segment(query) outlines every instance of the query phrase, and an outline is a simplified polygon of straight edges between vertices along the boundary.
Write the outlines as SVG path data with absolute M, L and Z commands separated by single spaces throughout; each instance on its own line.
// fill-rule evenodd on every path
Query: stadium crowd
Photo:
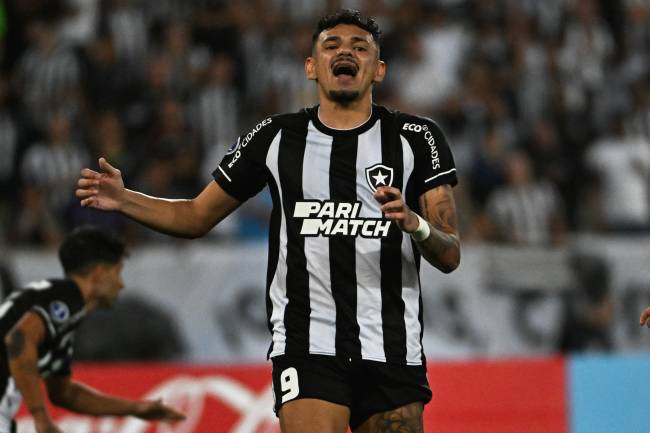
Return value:
M 135 243 L 167 240 L 115 214 L 82 209 L 73 193 L 80 168 L 95 165 L 100 154 L 122 170 L 127 185 L 146 193 L 170 198 L 194 196 L 211 178 L 210 174 L 237 136 L 269 115 L 316 104 L 316 86 L 304 77 L 303 62 L 310 53 L 313 23 L 323 12 L 340 7 L 355 7 L 377 18 L 383 30 L 382 56 L 388 65 L 388 80 L 377 87 L 377 103 L 434 118 L 444 129 L 455 156 L 461 183 L 455 190 L 463 238 L 531 245 L 560 245 L 572 231 L 636 233 L 650 229 L 650 3 L 646 0 L 97 0 L 0 0 L 0 245 L 58 245 L 66 230 L 88 221 L 108 225 Z M 215 231 L 213 240 L 255 237 L 264 234 L 271 198 L 261 194 Z

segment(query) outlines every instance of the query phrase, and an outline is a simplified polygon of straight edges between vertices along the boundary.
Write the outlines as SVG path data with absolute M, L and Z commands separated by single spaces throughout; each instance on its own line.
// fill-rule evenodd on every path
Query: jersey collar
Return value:
M 337 129 L 329 127 L 322 123 L 318 116 L 319 108 L 319 104 L 307 110 L 315 127 L 321 132 L 327 135 L 334 136 L 345 136 L 358 135 L 371 129 L 379 117 L 379 110 L 377 105 L 372 104 L 370 117 L 362 124 L 354 128 L 348 129 Z

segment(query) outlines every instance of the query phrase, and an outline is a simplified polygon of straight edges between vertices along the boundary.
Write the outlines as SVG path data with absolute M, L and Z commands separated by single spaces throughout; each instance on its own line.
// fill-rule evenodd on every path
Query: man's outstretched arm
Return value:
M 38 346 L 45 338 L 45 326 L 42 319 L 35 312 L 28 312 L 21 318 L 7 335 L 4 340 L 7 349 L 10 372 L 33 418 L 38 433 L 63 433 L 53 422 L 45 404 L 45 399 L 40 386 L 40 377 L 37 364 L 38 360 Z
M 431 264 L 443 272 L 448 273 L 456 269 L 460 262 L 460 245 L 455 204 L 451 185 L 441 185 L 422 194 L 419 200 L 422 213 L 421 219 L 406 204 L 399 189 L 392 187 L 381 187 L 375 194 L 375 199 L 382 204 L 382 211 L 387 219 L 395 221 L 403 231 L 410 234 L 419 233 L 426 229 L 429 235 L 420 240 L 416 240 L 416 244 L 423 257 Z M 421 223 L 429 227 L 421 227 Z
M 110 211 L 117 211 L 153 229 L 173 236 L 191 238 L 201 237 L 238 207 L 240 202 L 225 192 L 216 182 L 211 182 L 195 199 L 179 199 L 175 200 L 153 197 L 125 188 L 120 170 L 110 165 L 104 158 L 99 158 L 100 171 L 83 168 L 75 195 L 81 200 L 81 206 Z
M 162 404 L 162 400 L 148 400 L 140 401 L 121 398 L 104 394 L 84 384 L 71 380 L 70 376 L 60 377 L 52 376 L 45 380 L 50 400 L 56 405 L 78 413 L 97 416 L 133 416 L 148 420 L 158 420 L 170 422 L 180 421 L 186 419 L 184 415 L 170 407 Z

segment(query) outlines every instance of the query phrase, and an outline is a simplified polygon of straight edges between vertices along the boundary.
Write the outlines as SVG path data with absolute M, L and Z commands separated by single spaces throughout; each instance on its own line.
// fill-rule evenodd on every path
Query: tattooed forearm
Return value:
M 460 243 L 458 235 L 458 227 L 454 201 L 450 186 L 444 185 L 424 194 L 421 198 L 420 205 L 423 218 L 430 223 L 431 235 L 423 241 L 417 243 L 418 248 L 425 259 L 433 265 L 444 272 L 450 272 L 458 266 L 460 259 Z
M 8 352 L 9 359 L 13 359 L 19 357 L 23 352 L 25 345 L 25 338 L 23 333 L 21 329 L 17 329 L 11 333 L 9 337 L 9 344 L 7 348 Z

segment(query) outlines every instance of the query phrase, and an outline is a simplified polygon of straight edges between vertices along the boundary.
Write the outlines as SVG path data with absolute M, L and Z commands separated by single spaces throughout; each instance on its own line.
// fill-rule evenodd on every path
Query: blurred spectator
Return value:
M 199 147 L 195 140 L 190 127 L 184 107 L 179 101 L 169 97 L 166 97 L 160 101 L 157 107 L 156 119 L 149 131 L 146 148 L 141 149 L 143 152 L 142 157 L 145 159 L 151 158 L 151 154 L 157 155 L 168 156 L 172 158 L 182 155 L 189 155 L 193 160 L 194 167 L 198 169 L 196 166 L 198 157 Z M 196 191 L 187 191 L 183 196 L 187 194 L 191 194 Z
M 57 109 L 66 111 L 70 115 L 77 113 L 79 109 L 80 66 L 75 53 L 64 44 L 55 28 L 56 23 L 45 19 L 37 19 L 30 24 L 28 30 L 31 45 L 21 58 L 16 73 L 17 88 L 25 111 L 26 121 L 37 128 L 45 129 L 50 111 Z
M 112 163 L 119 164 L 125 178 L 131 176 L 134 169 L 134 162 L 130 157 L 128 144 L 126 140 L 125 133 L 122 121 L 116 111 L 104 111 L 98 115 L 93 129 L 92 142 L 93 153 L 104 157 Z
M 112 41 L 108 36 L 102 35 L 86 47 L 84 59 L 84 88 L 89 109 L 97 111 L 117 108 L 126 102 L 127 95 L 130 90 L 129 86 L 132 82 L 129 77 L 124 63 L 120 63 L 117 58 Z
M 589 214 L 593 216 L 592 226 L 598 229 L 619 233 L 645 231 L 650 228 L 650 142 L 642 136 L 625 136 L 622 113 L 619 113 L 611 122 L 608 136 L 599 139 L 591 146 L 586 155 L 586 164 L 592 172 L 591 203 Z
M 416 27 L 403 37 L 404 58 L 393 60 L 393 71 L 387 75 L 396 88 L 395 92 L 402 102 L 404 110 L 409 110 L 427 115 L 448 96 L 456 92 L 460 83 L 459 74 L 469 41 L 469 35 L 464 27 L 451 21 L 443 9 L 434 9 L 430 16 L 430 24 L 420 29 Z
M 239 112 L 241 104 L 238 93 L 233 87 L 235 68 L 234 62 L 229 56 L 222 54 L 214 57 L 207 70 L 205 83 L 199 91 L 193 103 L 192 110 L 192 123 L 200 138 L 202 148 L 207 155 L 208 168 L 202 171 L 207 175 L 214 169 L 236 137 L 239 123 Z
M 565 238 L 566 227 L 562 200 L 553 186 L 546 181 L 540 181 L 535 179 L 531 169 L 530 161 L 526 155 L 520 152 L 512 152 L 505 160 L 505 172 L 507 183 L 503 186 L 498 188 L 489 196 L 486 207 L 484 231 L 486 238 L 501 242 L 519 245 L 534 245 L 543 246 L 556 245 L 562 242 Z
M 646 0 L 623 0 L 625 7 L 625 11 L 627 16 L 626 37 L 627 46 L 629 50 L 642 50 L 650 45 L 650 3 Z
M 265 93 L 273 105 L 268 107 L 269 112 L 286 112 L 296 111 L 304 107 L 314 106 L 317 102 L 317 86 L 305 78 L 304 65 L 305 58 L 311 55 L 311 26 L 300 25 L 296 27 L 291 38 L 284 39 L 282 46 L 274 52 L 270 60 L 270 65 L 269 87 Z
M 80 170 L 88 164 L 88 158 L 85 148 L 74 141 L 68 116 L 60 111 L 54 111 L 49 120 L 46 141 L 32 144 L 27 150 L 22 161 L 21 174 L 25 191 L 33 190 L 36 195 L 42 194 L 46 201 L 45 205 L 57 220 L 61 223 L 63 211 L 69 203 L 75 199 L 73 192 Z
M 6 220 L 6 214 L 12 206 L 11 202 L 15 200 L 17 196 L 18 179 L 17 178 L 17 165 L 19 149 L 19 131 L 17 122 L 12 109 L 9 104 L 8 97 L 8 81 L 0 74 L 0 181 L 0 228 Z M 0 239 L 2 239 L 2 229 L 0 229 Z
M 169 87 L 172 95 L 180 99 L 185 100 L 189 97 L 191 90 L 195 87 L 198 76 L 201 71 L 207 67 L 209 60 L 209 53 L 206 47 L 194 46 L 191 45 L 191 31 L 184 23 L 177 21 L 173 21 L 166 25 L 163 31 L 163 43 L 160 49 L 160 55 L 166 57 L 169 63 Z
M 148 33 L 147 22 L 143 12 L 137 6 L 135 0 L 108 0 L 109 8 L 107 15 L 107 26 L 110 34 L 117 58 L 128 66 L 131 73 L 135 75 L 141 72 L 144 66 L 144 62 L 147 57 L 148 39 Z
M 630 91 L 633 101 L 631 112 L 625 121 L 625 133 L 629 136 L 637 136 L 644 137 L 646 142 L 650 142 L 650 74 L 646 71 L 645 78 L 641 78 L 631 84 Z M 650 64 L 650 58 L 648 58 L 646 64 Z
M 560 35 L 567 11 L 567 6 L 568 2 L 565 0 L 546 0 L 542 1 L 536 0 L 510 0 L 510 8 L 519 8 L 532 20 L 532 24 L 538 31 L 540 39 L 544 41 L 552 41 L 557 39 Z
M 611 331 L 614 315 L 614 308 L 610 293 L 610 271 L 605 261 L 601 258 L 580 253 L 571 257 L 570 266 L 574 276 L 574 284 L 569 289 L 564 301 L 564 316 L 558 343 L 558 350 L 565 352 L 590 351 L 609 351 L 613 349 Z
M 574 222 L 577 210 L 575 205 L 579 193 L 578 184 L 575 180 L 578 169 L 568 149 L 562 143 L 562 138 L 555 122 L 544 117 L 531 124 L 531 131 L 525 143 L 524 148 L 530 157 L 535 177 L 547 181 L 559 192 L 566 207 L 566 215 L 569 221 Z
M 126 128 L 136 141 L 140 141 L 145 140 L 156 119 L 156 115 L 163 100 L 172 97 L 171 86 L 171 65 L 169 59 L 164 56 L 152 54 L 147 60 L 146 67 L 147 71 L 143 80 L 137 82 L 137 83 L 126 96 L 125 106 L 123 111 Z M 140 157 L 141 152 L 136 154 Z
M 65 0 L 67 12 L 61 22 L 61 35 L 64 41 L 74 46 L 82 46 L 90 43 L 96 35 L 99 19 L 100 0 Z
M 14 243 L 36 246 L 46 246 L 50 248 L 56 248 L 61 242 L 65 232 L 57 217 L 49 206 L 46 193 L 43 188 L 39 188 L 27 187 L 21 191 L 20 196 L 19 206 L 12 229 L 7 235 L 9 240 Z
M 513 16 L 510 22 L 509 36 L 512 46 L 512 77 L 516 82 L 515 95 L 520 111 L 520 123 L 525 126 L 529 126 L 549 112 L 554 89 L 554 72 L 551 67 L 550 54 L 547 43 L 535 31 L 530 18 L 524 15 L 518 14 Z
M 586 110 L 593 96 L 605 82 L 606 66 L 611 59 L 614 51 L 614 44 L 612 36 L 598 14 L 598 4 L 593 0 L 575 0 L 573 8 L 573 14 L 570 21 L 567 25 L 564 43 L 559 54 L 559 61 L 563 77 L 564 99 L 569 111 L 574 112 Z
M 473 164 L 469 173 L 471 185 L 471 189 L 470 193 L 474 202 L 480 206 L 484 206 L 488 198 L 497 187 L 504 183 L 504 177 L 502 169 L 503 162 L 509 150 L 506 146 L 505 141 L 496 128 L 490 128 L 483 139 L 480 143 L 473 160 Z

